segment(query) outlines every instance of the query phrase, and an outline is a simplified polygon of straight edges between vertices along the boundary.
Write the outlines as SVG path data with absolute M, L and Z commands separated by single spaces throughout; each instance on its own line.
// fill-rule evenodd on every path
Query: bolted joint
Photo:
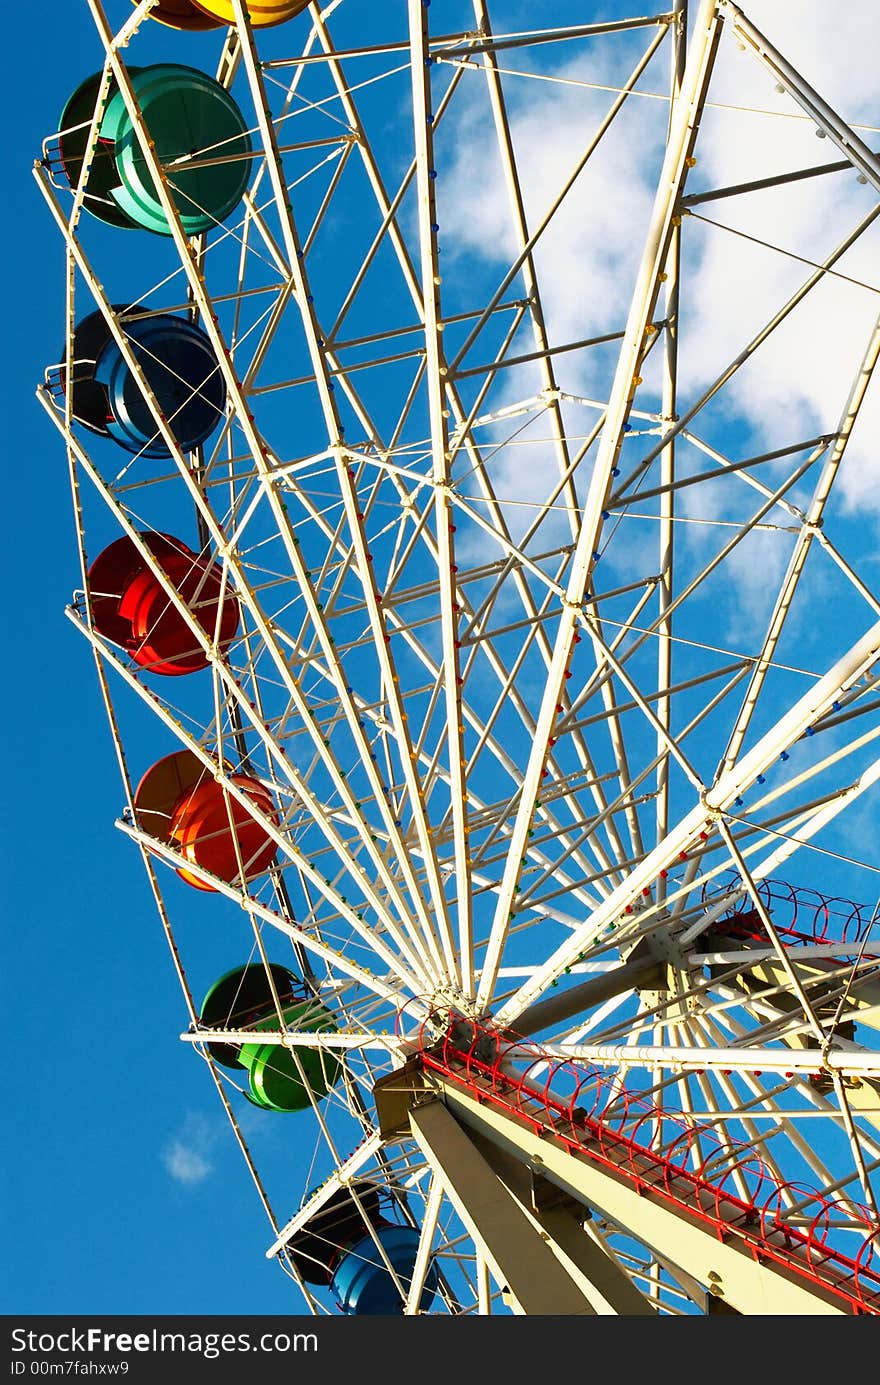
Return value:
M 458 1012 L 452 1011 L 449 1017 L 449 1028 L 441 1042 L 452 1045 L 456 1049 L 490 1067 L 497 1060 L 498 1046 L 497 1037 Z

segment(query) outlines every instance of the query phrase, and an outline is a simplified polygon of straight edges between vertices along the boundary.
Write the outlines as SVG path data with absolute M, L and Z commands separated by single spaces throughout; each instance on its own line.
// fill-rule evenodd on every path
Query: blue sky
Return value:
M 300 1311 L 296 1292 L 262 1254 L 270 1238 L 267 1223 L 202 1066 L 177 1036 L 186 1017 L 137 852 L 113 826 L 123 795 L 87 646 L 63 614 L 78 577 L 64 450 L 33 396 L 46 363 L 56 360 L 62 337 L 64 270 L 62 245 L 31 176 L 31 164 L 74 87 L 99 64 L 86 5 L 67 2 L 41 30 L 16 7 L 11 17 L 10 51 L 22 56 L 5 85 L 8 197 L 15 211 L 4 219 L 8 335 L 5 342 L 7 526 L 4 545 L 7 657 L 3 683 L 7 826 L 2 838 L 4 909 L 11 963 L 1 979 L 8 1034 L 3 1096 L 7 1127 L 4 1219 L 8 1227 L 3 1300 L 8 1312 L 107 1313 L 243 1313 Z M 873 572 L 876 462 L 862 443 L 859 478 L 835 517 L 848 554 Z M 486 195 L 476 230 L 468 227 L 468 203 L 452 231 L 474 260 L 449 258 L 451 276 L 484 273 L 489 284 L 495 266 L 476 263 L 480 245 L 494 246 L 496 198 Z M 212 69 L 220 40 L 211 36 L 178 36 L 157 28 L 138 50 Z M 263 1131 L 277 1166 L 290 1163 L 289 1211 L 296 1207 L 306 1174 L 294 1126 L 281 1117 Z M 777 360 L 767 382 L 752 380 L 772 438 L 773 392 L 788 383 Z M 536 102 L 521 137 L 539 142 L 558 113 Z M 743 610 L 733 602 L 723 609 L 725 639 L 733 639 Z M 603 283 L 626 259 L 612 245 L 601 265 Z M 826 419 L 806 383 L 802 402 L 807 420 Z M 447 169 L 451 187 L 469 175 L 464 154 Z M 158 256 L 157 240 L 136 234 L 128 245 Z M 873 822 L 860 814 L 858 851 L 866 849 Z M 821 663 L 824 636 L 811 629 L 810 657 Z M 210 919 L 209 903 L 190 900 L 196 924 Z M 726 351 L 724 334 L 698 333 L 692 335 Z M 479 133 L 479 116 L 466 112 L 462 130 Z M 126 261 L 119 259 L 113 293 L 124 287 Z M 843 641 L 847 622 L 840 621 L 831 637 Z M 769 302 L 780 286 L 775 280 L 763 288 Z M 550 306 L 562 312 L 565 284 Z M 860 633 L 868 618 L 851 606 Z
M 17 607 L 7 609 L 9 640 L 3 690 L 6 781 L 3 856 L 3 910 L 7 959 L 2 981 L 9 1061 L 4 1065 L 3 1304 L 7 1313 L 242 1313 L 299 1311 L 296 1290 L 263 1256 L 269 1229 L 201 1065 L 177 1038 L 186 1017 L 137 854 L 113 825 L 124 800 L 87 647 L 63 615 L 78 578 L 64 451 L 33 395 L 63 338 L 64 261 L 61 243 L 29 171 L 45 135 L 53 131 L 68 93 L 99 64 L 86 6 L 66 3 L 52 6 L 51 18 L 20 8 L 8 17 L 9 79 L 4 87 L 7 195 L 16 215 L 3 218 L 9 334 L 4 343 L 6 522 L 3 547 L 4 587 Z M 179 1175 L 201 1171 L 180 1155 L 194 1133 L 209 1148 L 207 1176 L 187 1183 Z M 200 64 L 199 43 L 184 36 L 188 62 Z M 212 66 L 216 41 L 202 42 L 204 67 Z

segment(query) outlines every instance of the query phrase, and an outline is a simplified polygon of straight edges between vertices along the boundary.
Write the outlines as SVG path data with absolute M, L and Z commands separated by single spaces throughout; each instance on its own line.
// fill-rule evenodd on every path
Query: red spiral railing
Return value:
M 811 945 L 836 942 L 851 943 L 856 950 L 865 939 L 874 922 L 874 910 L 842 897 L 828 895 L 816 890 L 769 877 L 757 883 L 758 894 L 772 919 L 775 930 L 791 945 Z M 727 908 L 717 920 L 729 932 L 739 936 L 762 941 L 767 937 L 759 913 L 753 908 L 750 896 L 746 894 Z M 703 887 L 702 900 L 708 907 L 742 886 L 741 878 L 734 869 Z
M 438 1039 L 436 1017 L 422 1022 L 418 1052 L 423 1068 L 469 1090 L 478 1100 L 525 1119 L 532 1128 L 629 1181 L 637 1190 L 660 1198 L 675 1210 L 697 1218 L 721 1240 L 736 1237 L 757 1262 L 778 1264 L 843 1300 L 844 1312 L 880 1315 L 880 1228 L 868 1208 L 847 1199 L 826 1197 L 817 1190 L 779 1181 L 751 1147 L 721 1138 L 712 1126 L 701 1124 L 622 1087 L 617 1077 L 596 1068 L 550 1058 L 536 1044 L 507 1035 L 502 1040 L 487 1027 L 455 1016 Z M 841 1249 L 840 1211 L 846 1215 L 846 1235 L 861 1235 L 855 1255 Z

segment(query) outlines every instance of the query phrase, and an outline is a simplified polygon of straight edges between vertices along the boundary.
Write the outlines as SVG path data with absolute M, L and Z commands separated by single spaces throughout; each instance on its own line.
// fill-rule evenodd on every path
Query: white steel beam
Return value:
M 536 998 L 609 924 L 617 924 L 627 907 L 674 861 L 684 855 L 712 830 L 717 820 L 793 742 L 799 738 L 837 699 L 841 692 L 853 686 L 876 662 L 880 648 L 880 625 L 879 621 L 787 712 L 735 766 L 717 778 L 698 803 L 651 853 L 631 871 L 624 885 L 617 887 L 580 928 L 552 954 L 541 969 L 497 1012 L 497 1023 L 512 1025 L 519 1013 Z
M 721 1238 L 716 1227 L 680 1203 L 673 1207 L 669 1199 L 606 1164 L 569 1150 L 529 1122 L 506 1112 L 436 1073 L 431 1077 L 456 1119 L 539 1169 L 549 1180 L 632 1235 L 705 1287 L 712 1283 L 738 1311 L 753 1315 L 842 1315 L 852 1311 L 844 1299 L 829 1286 L 811 1280 L 806 1259 L 798 1269 L 754 1257 L 748 1245 L 733 1232 Z
M 583 1291 L 598 1315 L 626 1315 L 653 1316 L 654 1309 L 629 1276 L 610 1255 L 599 1240 L 589 1235 L 583 1223 L 588 1211 L 583 1205 L 564 1197 L 560 1198 L 557 1189 L 532 1172 L 526 1164 L 471 1130 L 471 1137 L 488 1163 L 544 1237 L 551 1249 Z
M 288 1243 L 329 1200 L 335 1192 L 347 1185 L 351 1180 L 381 1149 L 381 1138 L 377 1132 L 367 1136 L 354 1152 L 340 1165 L 292 1218 L 281 1228 L 276 1239 L 265 1253 L 267 1259 L 271 1259 L 282 1251 Z
M 569 668 L 586 590 L 594 567 L 596 546 L 626 419 L 637 386 L 638 370 L 645 351 L 645 332 L 651 316 L 668 247 L 677 200 L 683 188 L 692 147 L 719 36 L 720 23 L 713 0 L 702 0 L 684 79 L 681 102 L 671 130 L 635 290 L 619 357 L 560 618 L 553 656 L 537 721 L 536 732 L 523 780 L 519 806 L 511 838 L 510 856 L 504 872 L 483 967 L 477 1002 L 485 1008 L 491 999 L 514 898 L 514 893 L 536 809 L 550 738 L 558 718 L 563 686 Z
M 880 1052 L 849 1048 L 831 1048 L 823 1052 L 816 1048 L 800 1051 L 764 1046 L 706 1047 L 654 1044 L 590 1044 L 576 1043 L 563 1045 L 541 1044 L 541 1053 L 551 1059 L 584 1061 L 603 1066 L 640 1066 L 697 1071 L 716 1068 L 723 1071 L 802 1073 L 813 1074 L 836 1071 L 846 1075 L 880 1077 Z
M 759 657 L 753 669 L 742 706 L 720 765 L 726 770 L 734 763 L 744 740 L 758 698 L 774 656 L 811 547 L 813 537 L 819 534 L 823 521 L 824 511 L 880 354 L 880 317 L 878 317 L 841 418 L 834 443 L 823 466 L 812 499 L 796 541 L 769 623 Z
M 433 1170 L 435 1182 L 442 1186 L 514 1311 L 519 1315 L 595 1315 L 593 1308 L 461 1126 L 439 1099 L 414 1106 L 410 1112 L 411 1132 Z
M 403 1041 L 388 1035 L 372 1033 L 346 1032 L 342 1030 L 323 1031 L 265 1030 L 222 1028 L 199 1028 L 183 1032 L 178 1037 L 183 1041 L 197 1045 L 214 1043 L 237 1044 L 257 1042 L 261 1045 L 266 1044 L 295 1048 L 336 1049 L 374 1049 L 393 1054 L 402 1061 L 405 1047 Z
M 418 0 L 409 0 L 408 10 L 412 65 L 413 120 L 421 274 L 421 297 L 424 322 L 425 368 L 430 424 L 433 494 L 442 644 L 442 674 L 446 713 L 446 743 L 454 837 L 459 950 L 458 959 L 459 976 L 465 996 L 473 996 L 474 976 L 470 854 L 459 629 L 460 599 L 455 575 L 455 513 L 451 497 L 450 445 L 445 384 L 447 371 L 443 342 L 437 212 L 435 186 L 437 175 L 433 133 L 434 123 L 429 45 L 428 9 Z
M 316 315 L 289 196 L 282 177 L 282 166 L 265 90 L 265 82 L 243 0 L 232 0 L 242 47 L 242 61 L 249 80 L 285 244 L 321 404 L 324 411 L 355 557 L 370 615 L 376 655 L 383 674 L 385 690 L 413 820 L 424 860 L 434 916 L 425 922 L 439 934 L 447 976 L 454 981 L 460 980 L 446 898 L 428 823 L 426 806 L 415 768 L 411 736 L 398 675 L 389 646 L 381 598 L 371 566 L 371 556 L 352 471 L 342 440 L 344 431 L 329 374 L 328 357 L 322 346 L 323 334 Z M 409 857 L 409 849 L 398 835 L 401 861 Z M 282 531 L 286 528 L 284 515 L 279 511 L 276 517 Z M 346 682 L 341 680 L 340 695 L 344 694 Z
M 856 170 L 880 192 L 880 160 L 778 50 L 731 0 L 719 0 L 719 6 L 730 20 L 732 32 L 745 45 L 749 47 L 761 63 L 815 123 L 827 135 Z
M 660 498 L 658 604 L 661 619 L 657 636 L 657 688 L 668 689 L 672 681 L 672 617 L 667 614 L 672 601 L 674 574 L 675 499 L 672 487 L 675 480 L 675 440 L 671 439 L 660 455 L 660 482 L 663 489 Z M 665 265 L 661 414 L 665 424 L 674 420 L 677 408 L 678 346 L 680 301 L 679 288 L 681 240 L 680 226 L 673 225 Z M 657 769 L 657 795 L 655 817 L 655 842 L 663 841 L 669 828 L 669 756 L 664 750 L 671 723 L 671 700 L 667 694 L 657 702 L 658 725 L 657 748 L 660 759 Z M 672 32 L 670 63 L 670 129 L 677 102 L 681 99 L 686 56 L 688 0 L 676 0 L 676 22 Z M 665 894 L 665 880 L 658 881 L 658 895 Z
M 404 1310 L 405 1315 L 418 1315 L 425 1280 L 430 1264 L 432 1242 L 436 1231 L 443 1200 L 443 1186 L 438 1179 L 432 1178 L 430 1184 L 420 1231 L 419 1242 Z

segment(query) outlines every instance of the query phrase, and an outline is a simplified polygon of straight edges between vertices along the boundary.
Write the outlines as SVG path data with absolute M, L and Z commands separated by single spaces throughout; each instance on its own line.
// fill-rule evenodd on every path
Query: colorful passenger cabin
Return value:
M 194 632 L 169 597 L 161 581 L 130 537 L 124 535 L 102 551 L 89 568 L 88 582 L 94 626 L 101 635 L 127 651 L 136 664 L 151 673 L 166 676 L 181 676 L 208 668 L 209 661 Z M 221 654 L 229 647 L 239 628 L 240 610 L 236 598 L 223 581 L 222 566 L 191 551 L 182 541 L 164 533 L 146 532 L 139 535 L 211 643 L 215 641 Z
M 102 311 L 95 311 L 76 323 L 72 340 L 72 357 L 69 374 L 66 366 L 64 346 L 60 354 L 61 364 L 58 374 L 63 395 L 70 394 L 70 406 L 74 421 L 102 436 L 109 437 L 109 424 L 113 419 L 106 387 L 95 379 L 95 368 L 98 358 L 113 337 Z M 124 323 L 127 315 L 138 316 L 138 311 L 125 304 L 112 304 L 114 315 Z
M 228 794 L 193 752 L 183 749 L 161 759 L 145 773 L 135 793 L 135 808 L 138 825 L 158 841 L 174 848 L 191 863 L 230 884 L 249 881 L 264 873 L 274 861 L 277 847 L 273 837 L 242 803 Z M 247 774 L 229 774 L 229 778 L 263 816 L 277 826 L 279 818 L 268 788 Z M 181 866 L 176 873 L 190 885 L 211 893 L 216 888 Z
M 199 30 L 234 25 L 236 21 L 232 0 L 161 0 L 160 4 L 151 11 L 151 16 L 167 26 L 183 30 Z M 261 28 L 282 24 L 308 8 L 309 0 L 245 0 L 252 28 Z
M 205 996 L 198 1019 L 202 1027 L 279 1032 L 279 1007 L 285 1026 L 309 1032 L 336 1030 L 332 1014 L 318 1001 L 305 992 L 295 976 L 280 964 L 270 964 L 271 981 L 262 962 L 238 967 L 221 977 Z M 336 1055 L 325 1049 L 297 1045 L 290 1047 L 258 1041 L 239 1045 L 209 1043 L 208 1048 L 215 1060 L 224 1066 L 246 1069 L 249 1081 L 248 1097 L 255 1105 L 271 1111 L 294 1112 L 310 1106 L 312 1096 L 319 1101 L 337 1081 L 342 1067 Z
M 400 1315 L 404 1306 L 402 1295 L 383 1261 L 370 1232 L 371 1226 L 406 1293 L 412 1279 L 419 1240 L 418 1230 L 391 1221 L 382 1214 L 379 1189 L 367 1180 L 359 1180 L 334 1192 L 287 1245 L 288 1254 L 305 1282 L 315 1286 L 330 1286 L 340 1311 L 347 1315 Z M 425 1312 L 433 1302 L 439 1279 L 435 1264 L 430 1264 L 418 1307 Z
M 199 235 L 222 223 L 239 204 L 246 189 L 252 165 L 252 145 L 245 119 L 233 97 L 213 78 L 200 70 L 177 64 L 157 64 L 128 70 L 128 75 L 157 159 L 164 168 L 167 190 L 188 236 Z M 86 178 L 84 204 L 95 216 L 116 226 L 136 227 L 167 235 L 173 233 L 121 91 L 113 86 L 99 121 L 97 147 Z M 87 77 L 69 100 L 61 116 L 60 155 L 67 179 L 75 188 L 83 166 L 90 127 L 102 83 L 102 73 Z
M 95 73 L 83 81 L 66 103 L 60 119 L 59 152 L 65 175 L 72 188 L 77 187 L 83 169 L 90 131 L 103 79 L 103 73 Z M 92 154 L 83 194 L 83 206 L 95 217 L 113 226 L 131 229 L 136 225 L 114 200 L 110 190 L 120 182 L 114 155 L 114 141 L 101 136 L 100 131 Z M 109 91 L 110 98 L 119 90 L 111 77 Z
M 183 318 L 167 314 L 140 315 L 122 318 L 121 327 L 125 337 L 175 441 L 183 452 L 192 452 L 210 437 L 225 416 L 226 386 L 209 339 L 202 329 Z M 112 439 L 128 451 L 151 457 L 168 457 L 169 451 L 135 373 L 131 370 L 103 315 L 98 311 L 82 320 L 74 329 L 71 404 L 74 417 L 95 432 Z M 68 387 L 62 369 L 62 387 Z
M 181 31 L 204 31 L 216 29 L 224 26 L 224 22 L 200 9 L 192 0 L 161 0 L 150 12 L 150 17 L 167 26 Z M 138 4 L 141 0 L 132 0 L 132 4 Z
M 304 1281 L 310 1285 L 326 1287 L 331 1284 L 336 1266 L 348 1247 L 362 1239 L 369 1226 L 379 1226 L 386 1221 L 381 1212 L 381 1196 L 379 1188 L 364 1178 L 341 1187 L 332 1194 L 287 1244 L 286 1248 L 291 1260 Z M 357 1202 L 352 1194 L 357 1193 Z
M 385 1265 L 371 1235 L 367 1234 L 352 1244 L 338 1262 L 331 1283 L 331 1289 L 342 1313 L 348 1315 L 402 1315 L 405 1307 L 401 1292 Z M 408 1290 L 414 1271 L 420 1237 L 417 1228 L 386 1222 L 377 1228 L 376 1236 L 404 1291 Z M 430 1264 L 419 1303 L 419 1311 L 424 1312 L 430 1307 L 436 1292 L 438 1280 L 436 1265 Z
M 273 986 L 282 1008 L 306 998 L 303 985 L 288 968 L 278 963 L 269 963 L 268 969 L 261 963 L 250 963 L 235 968 L 221 976 L 208 991 L 202 1003 L 199 1014 L 200 1026 L 214 1029 L 234 1029 L 247 1028 L 276 1013 Z M 239 1044 L 208 1043 L 208 1051 L 218 1064 L 231 1068 L 241 1067 Z

